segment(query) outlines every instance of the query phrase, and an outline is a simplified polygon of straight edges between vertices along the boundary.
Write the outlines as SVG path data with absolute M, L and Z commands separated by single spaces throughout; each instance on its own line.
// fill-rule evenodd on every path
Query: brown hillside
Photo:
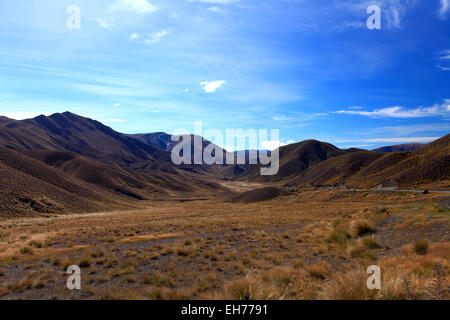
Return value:
M 397 152 L 414 151 L 419 149 L 425 146 L 427 144 L 417 143 L 413 143 L 409 144 L 403 144 L 383 147 L 372 150 L 372 151 L 377 152 Z
M 282 181 L 288 182 L 305 171 L 309 167 L 328 159 L 334 157 L 344 154 L 348 152 L 353 152 L 353 150 L 341 150 L 330 144 L 314 140 L 307 140 L 302 142 L 286 146 L 280 147 L 279 152 L 280 162 L 280 166 L 278 174 L 274 176 L 260 176 L 260 166 L 251 166 L 237 177 L 242 180 L 271 181 L 275 182 Z
M 50 212 L 54 213 L 73 212 L 89 212 L 117 208 L 124 208 L 128 203 L 125 198 L 116 196 L 76 178 L 66 174 L 39 161 L 0 146 L 0 199 L 0 216 L 14 216 L 24 214 L 30 214 Z
M 323 185 L 336 186 L 345 183 L 346 179 L 350 177 L 379 158 L 383 156 L 383 154 L 369 151 L 361 151 L 357 152 L 354 152 L 331 158 L 312 166 L 305 170 L 301 176 L 292 181 L 296 184 L 303 185 L 307 184 L 316 185 Z
M 170 160 L 169 153 L 117 132 L 97 121 L 82 117 L 71 113 L 66 112 L 61 114 L 57 113 L 48 117 L 40 116 L 33 119 L 18 121 L 5 118 L 0 123 L 0 145 L 19 151 L 28 150 L 60 150 L 69 151 L 107 163 L 117 163 L 123 166 L 140 161 Z
M 228 197 L 227 202 L 236 203 L 254 203 L 266 201 L 274 199 L 278 197 L 287 194 L 279 188 L 273 187 L 267 187 L 265 188 L 257 189 L 230 196 Z
M 348 184 L 363 187 L 373 187 L 385 181 L 392 179 L 396 180 L 401 188 L 407 188 L 435 182 L 450 180 L 450 135 L 446 135 L 440 139 L 431 143 L 416 151 L 401 153 L 393 153 L 387 154 L 372 163 L 349 179 Z

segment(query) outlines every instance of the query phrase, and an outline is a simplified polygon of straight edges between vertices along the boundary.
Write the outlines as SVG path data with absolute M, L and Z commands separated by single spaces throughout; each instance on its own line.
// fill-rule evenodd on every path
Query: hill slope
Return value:
M 377 152 L 397 152 L 414 151 L 419 149 L 425 146 L 427 144 L 417 143 L 414 143 L 410 144 L 403 144 L 383 147 L 372 150 L 372 151 Z
M 126 207 L 132 203 L 125 197 L 110 193 L 104 190 L 49 166 L 42 162 L 4 147 L 0 147 L 0 200 L 0 216 L 12 216 L 24 214 L 44 213 L 51 212 L 59 213 L 68 212 L 89 212 Z
M 109 163 L 116 163 L 123 166 L 141 161 L 153 161 L 157 160 L 170 161 L 169 153 L 117 132 L 97 121 L 82 117 L 68 112 L 61 114 L 57 113 L 47 117 L 42 115 L 35 118 L 19 121 L 4 118 L 0 123 L 0 144 L 16 151 L 33 150 L 59 150 L 70 151 L 94 159 Z
M 280 165 L 278 174 L 274 176 L 260 176 L 260 166 L 247 166 L 247 168 L 238 175 L 238 179 L 243 180 L 274 182 L 286 182 L 291 180 L 303 173 L 308 168 L 314 165 L 331 158 L 351 152 L 356 152 L 358 149 L 350 150 L 341 150 L 331 144 L 314 140 L 307 140 L 302 142 L 285 146 L 279 148 Z M 237 172 L 241 170 L 235 169 Z
M 386 154 L 355 174 L 349 179 L 348 184 L 363 187 L 372 187 L 386 181 L 393 179 L 397 181 L 400 187 L 405 188 L 413 187 L 430 183 L 437 183 L 442 182 L 444 187 L 449 185 L 450 175 L 450 134 L 440 139 L 428 144 L 420 149 L 412 152 L 392 153 Z

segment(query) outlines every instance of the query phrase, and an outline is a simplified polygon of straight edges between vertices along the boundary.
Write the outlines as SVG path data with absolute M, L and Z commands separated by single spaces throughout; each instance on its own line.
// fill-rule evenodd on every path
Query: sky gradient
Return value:
M 17 0 L 0 2 L 0 114 L 17 119 L 68 111 L 96 119 L 118 131 L 126 133 L 173 132 L 177 129 L 193 130 L 195 121 L 202 121 L 205 129 L 279 129 L 282 144 L 309 139 L 326 141 L 341 147 L 375 148 L 384 145 L 414 142 L 427 142 L 450 132 L 450 0 L 269 0 L 95 0 Z M 380 30 L 370 30 L 366 27 L 367 7 L 373 3 L 382 9 Z M 67 8 L 76 4 L 81 10 L 81 29 L 67 29 Z

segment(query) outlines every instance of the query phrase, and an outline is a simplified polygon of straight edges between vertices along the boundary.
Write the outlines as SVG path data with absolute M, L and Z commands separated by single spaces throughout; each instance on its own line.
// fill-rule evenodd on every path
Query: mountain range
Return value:
M 166 200 L 190 197 L 212 197 L 231 193 L 224 182 L 232 180 L 265 183 L 269 186 L 336 186 L 343 185 L 356 188 L 372 188 L 392 180 L 398 187 L 409 188 L 432 184 L 435 188 L 446 189 L 450 184 L 450 134 L 427 145 L 415 145 L 392 146 L 371 151 L 359 149 L 340 149 L 331 144 L 314 140 L 309 140 L 285 146 L 280 148 L 280 169 L 276 176 L 260 176 L 260 165 L 241 164 L 229 165 L 174 165 L 171 161 L 171 151 L 178 142 L 172 140 L 170 134 L 162 133 L 136 134 L 132 135 L 119 133 L 97 121 L 82 117 L 69 112 L 64 112 L 20 121 L 0 116 L 0 212 L 0 216 L 11 216 L 49 213 L 90 212 L 138 207 L 141 200 Z M 211 142 L 204 140 L 202 146 L 203 150 Z M 226 156 L 227 150 L 216 148 Z M 247 156 L 254 151 L 243 151 Z

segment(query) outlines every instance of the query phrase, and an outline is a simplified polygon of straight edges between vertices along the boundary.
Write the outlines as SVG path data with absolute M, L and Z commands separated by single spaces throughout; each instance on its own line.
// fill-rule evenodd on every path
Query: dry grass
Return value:
M 438 278 L 442 286 L 448 285 L 448 279 L 436 274 L 436 264 L 449 265 L 450 258 L 449 235 L 449 216 L 436 209 L 434 197 L 439 201 L 439 196 L 415 194 L 405 195 L 375 193 L 371 194 L 319 190 L 294 194 L 285 199 L 245 205 L 221 202 L 217 200 L 186 202 L 148 202 L 145 209 L 129 211 L 0 221 L 0 289 L 0 297 L 6 299 L 55 297 L 63 299 L 335 299 L 442 299 L 446 294 L 434 284 Z M 82 267 L 83 281 L 81 292 L 69 292 L 64 287 L 67 267 L 75 263 Z M 373 264 L 380 265 L 382 272 L 382 290 L 367 290 L 365 268 Z M 426 237 L 428 249 L 422 244 L 417 252 L 418 242 Z M 396 204 L 387 206 L 379 203 Z

